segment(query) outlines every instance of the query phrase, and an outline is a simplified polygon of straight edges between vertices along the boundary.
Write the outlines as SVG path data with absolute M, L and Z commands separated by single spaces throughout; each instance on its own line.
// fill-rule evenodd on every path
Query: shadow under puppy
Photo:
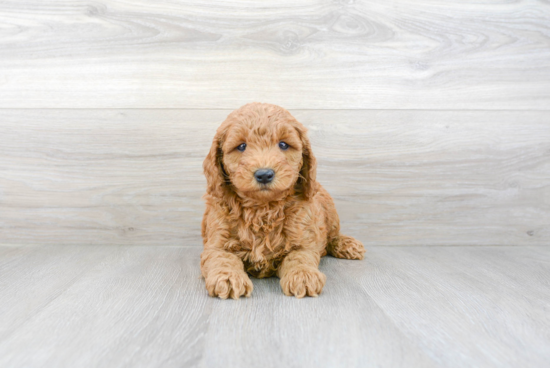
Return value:
M 276 105 L 257 103 L 250 103 L 232 112 L 217 130 L 210 150 L 203 165 L 207 180 L 206 207 L 202 223 L 202 233 L 204 249 L 201 255 L 201 269 L 209 294 L 224 299 L 250 295 L 254 287 L 247 273 L 258 278 L 270 277 L 275 274 L 279 277 L 283 293 L 297 297 L 316 296 L 321 292 L 327 277 L 317 269 L 321 258 L 328 253 L 337 258 L 362 259 L 365 249 L 359 241 L 351 237 L 340 234 L 339 219 L 331 196 L 316 180 L 316 161 L 304 126 L 300 123 L 286 110 Z

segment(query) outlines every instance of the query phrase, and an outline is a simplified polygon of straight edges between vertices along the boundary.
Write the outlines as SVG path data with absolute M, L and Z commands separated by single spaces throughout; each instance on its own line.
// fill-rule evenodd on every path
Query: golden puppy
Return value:
M 284 294 L 299 297 L 316 296 L 321 292 L 327 277 L 317 269 L 321 258 L 328 253 L 335 257 L 349 259 L 362 259 L 365 252 L 363 245 L 354 238 L 340 234 L 339 219 L 331 196 L 316 180 L 316 162 L 305 128 L 286 109 L 270 104 L 250 103 L 232 112 L 217 130 L 210 151 L 203 164 L 205 175 L 207 179 L 206 208 L 202 223 L 204 250 L 201 255 L 201 269 L 209 294 L 224 299 L 230 297 L 237 299 L 241 296 L 250 296 L 253 286 L 247 274 L 260 278 L 278 275 Z

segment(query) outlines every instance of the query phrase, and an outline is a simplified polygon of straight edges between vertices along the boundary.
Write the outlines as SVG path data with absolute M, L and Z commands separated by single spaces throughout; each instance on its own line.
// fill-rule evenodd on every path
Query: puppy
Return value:
M 251 295 L 253 285 L 247 273 L 259 279 L 277 274 L 284 294 L 301 298 L 305 296 L 317 296 L 322 290 L 327 277 L 318 270 L 320 258 L 328 254 L 343 259 L 362 259 L 365 250 L 361 242 L 351 237 L 340 234 L 339 218 L 331 196 L 316 180 L 316 161 L 304 126 L 295 119 L 286 109 L 270 104 L 250 103 L 232 112 L 217 130 L 210 150 L 203 164 L 204 172 L 207 180 L 206 207 L 202 223 L 202 233 L 204 249 L 201 255 L 201 270 L 209 295 L 225 299 Z

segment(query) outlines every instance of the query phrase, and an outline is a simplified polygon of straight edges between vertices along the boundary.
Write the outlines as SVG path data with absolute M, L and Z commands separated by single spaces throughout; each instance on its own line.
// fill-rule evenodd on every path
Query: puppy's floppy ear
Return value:
M 310 141 L 307 135 L 307 129 L 299 122 L 295 121 L 293 124 L 299 135 L 302 143 L 302 166 L 300 172 L 300 176 L 297 182 L 297 191 L 307 200 L 311 198 L 315 193 L 317 189 L 316 172 L 317 165 L 315 156 L 313 154 Z
M 223 156 L 222 145 L 226 131 L 225 124 L 223 124 L 218 129 L 212 143 L 210 150 L 203 163 L 203 168 L 207 183 L 207 193 L 215 197 L 222 198 L 229 185 L 229 179 L 223 167 Z

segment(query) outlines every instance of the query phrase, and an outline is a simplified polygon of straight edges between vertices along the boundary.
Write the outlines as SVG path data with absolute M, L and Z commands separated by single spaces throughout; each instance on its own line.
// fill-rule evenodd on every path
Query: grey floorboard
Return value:
M 365 261 L 348 261 L 325 257 L 320 266 L 329 279 L 321 297 L 299 300 L 284 296 L 280 291 L 277 279 L 254 280 L 255 291 L 250 299 L 224 301 L 208 297 L 199 276 L 199 247 L 137 246 L 74 246 L 16 247 L 0 247 L 0 367 L 180 367 L 189 366 L 212 367 L 282 366 L 297 367 L 520 367 L 546 367 L 550 357 L 550 320 L 549 316 L 550 247 L 370 247 Z

